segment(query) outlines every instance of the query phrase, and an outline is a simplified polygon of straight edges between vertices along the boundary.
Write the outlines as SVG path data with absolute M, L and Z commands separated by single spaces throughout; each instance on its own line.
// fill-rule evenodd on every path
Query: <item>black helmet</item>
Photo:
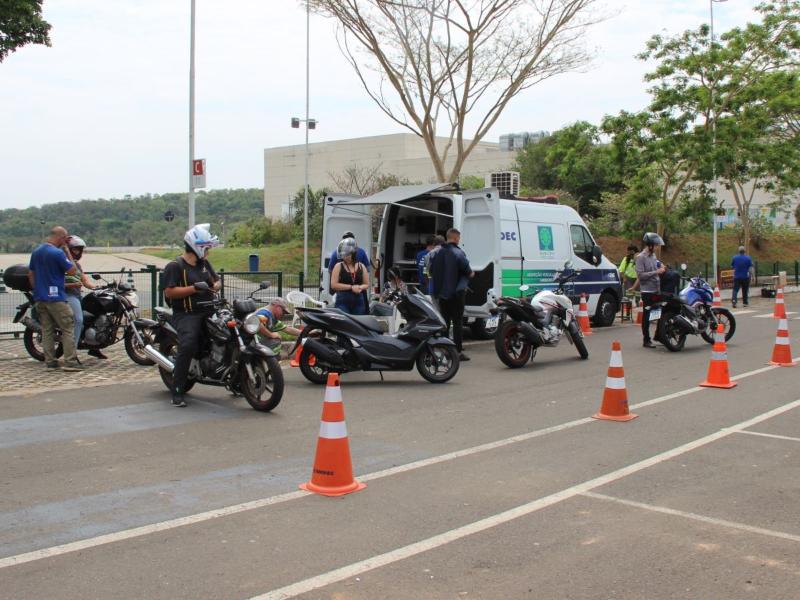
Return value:
M 646 232 L 643 237 L 643 242 L 645 245 L 664 246 L 664 242 L 662 238 L 657 233 L 651 232 Z

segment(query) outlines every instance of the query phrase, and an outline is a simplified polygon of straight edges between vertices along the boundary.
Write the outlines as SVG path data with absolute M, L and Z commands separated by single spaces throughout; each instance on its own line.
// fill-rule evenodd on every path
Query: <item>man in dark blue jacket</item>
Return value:
M 462 330 L 466 291 L 469 278 L 473 277 L 474 273 L 464 252 L 459 246 L 460 240 L 460 231 L 452 228 L 447 231 L 446 238 L 446 244 L 442 246 L 431 260 L 429 269 L 432 281 L 432 296 L 438 300 L 439 307 L 449 331 L 452 322 L 453 332 L 453 339 L 460 354 L 460 360 L 466 361 L 470 358 L 463 354 L 462 335 Z

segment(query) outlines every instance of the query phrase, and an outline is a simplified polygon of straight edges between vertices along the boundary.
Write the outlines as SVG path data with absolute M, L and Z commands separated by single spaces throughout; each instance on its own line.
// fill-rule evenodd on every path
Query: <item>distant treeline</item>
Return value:
M 188 193 L 166 193 L 131 197 L 63 202 L 24 209 L 0 209 L 0 249 L 4 252 L 27 252 L 42 240 L 42 234 L 54 225 L 63 225 L 72 233 L 79 235 L 91 246 L 121 246 L 158 245 L 179 243 L 187 227 L 188 217 Z M 263 190 L 257 188 L 202 191 L 196 193 L 196 223 L 208 222 L 212 224 L 212 231 L 221 237 L 222 229 L 221 222 L 225 223 L 226 234 L 231 234 L 237 226 L 263 216 Z M 164 216 L 167 211 L 174 213 L 174 220 L 167 222 Z

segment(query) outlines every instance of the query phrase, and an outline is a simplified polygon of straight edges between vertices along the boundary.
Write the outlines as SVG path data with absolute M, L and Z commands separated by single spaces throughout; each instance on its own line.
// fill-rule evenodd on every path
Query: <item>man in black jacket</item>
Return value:
M 448 329 L 453 326 L 453 339 L 460 354 L 460 361 L 466 361 L 470 358 L 463 353 L 462 331 L 466 291 L 469 278 L 473 277 L 474 273 L 464 252 L 459 246 L 460 240 L 460 231 L 452 228 L 447 231 L 446 238 L 446 244 L 440 248 L 431 260 L 429 268 L 432 281 L 432 296 L 438 300 L 439 307 Z

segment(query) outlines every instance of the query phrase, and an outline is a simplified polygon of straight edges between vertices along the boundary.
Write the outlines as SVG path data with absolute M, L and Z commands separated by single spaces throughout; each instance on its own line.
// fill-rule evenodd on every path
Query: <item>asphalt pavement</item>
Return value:
M 0 396 L 0 595 L 4 598 L 434 598 L 704 599 L 711 598 L 797 598 L 800 587 L 800 397 L 797 368 L 768 367 L 776 333 L 771 301 L 755 300 L 749 311 L 737 310 L 737 332 L 727 347 L 731 373 L 739 385 L 730 391 L 696 387 L 705 377 L 712 348 L 692 337 L 682 353 L 642 348 L 639 328 L 628 324 L 598 330 L 586 340 L 591 358 L 582 362 L 569 344 L 541 349 L 531 365 L 517 371 L 503 367 L 489 342 L 468 347 L 472 359 L 449 384 L 429 385 L 417 373 L 345 374 L 341 385 L 354 470 L 367 489 L 338 499 L 312 495 L 296 488 L 311 476 L 324 388 L 305 382 L 297 370 L 287 369 L 285 398 L 272 414 L 259 414 L 218 388 L 194 387 L 187 410 L 171 408 L 166 390 L 146 367 L 137 381 L 58 391 L 49 385 Z M 595 420 L 605 385 L 611 342 L 621 340 L 629 402 L 638 419 L 625 423 Z M 800 355 L 798 314 L 792 312 L 789 323 L 794 356 Z M 797 311 L 800 298 L 789 295 L 787 309 Z

